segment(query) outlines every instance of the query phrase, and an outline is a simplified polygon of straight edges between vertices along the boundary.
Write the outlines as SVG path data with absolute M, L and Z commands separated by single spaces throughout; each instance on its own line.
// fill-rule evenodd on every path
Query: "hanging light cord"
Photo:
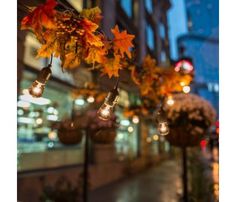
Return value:
M 115 89 L 117 89 L 119 84 L 119 77 L 118 77 L 115 85 Z
M 53 57 L 53 54 L 51 54 L 50 61 L 48 67 L 50 67 L 51 69 Z

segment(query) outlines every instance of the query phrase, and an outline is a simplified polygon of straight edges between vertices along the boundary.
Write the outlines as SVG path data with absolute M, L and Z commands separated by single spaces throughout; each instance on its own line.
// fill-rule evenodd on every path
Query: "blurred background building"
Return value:
M 170 19 L 174 23 L 177 18 L 179 13 L 183 12 L 180 22 L 182 22 L 176 30 L 178 30 L 178 36 L 174 35 L 175 39 L 170 41 L 176 44 L 171 44 L 175 50 L 173 51 L 172 58 L 175 59 L 177 58 L 176 50 L 178 54 L 178 57 L 185 56 L 191 57 L 193 61 L 195 69 L 195 82 L 193 85 L 193 92 L 198 94 L 208 100 L 212 104 L 219 114 L 219 45 L 219 0 L 208 0 L 204 1 L 200 0 L 186 0 L 181 3 L 178 2 L 178 12 L 172 12 Z

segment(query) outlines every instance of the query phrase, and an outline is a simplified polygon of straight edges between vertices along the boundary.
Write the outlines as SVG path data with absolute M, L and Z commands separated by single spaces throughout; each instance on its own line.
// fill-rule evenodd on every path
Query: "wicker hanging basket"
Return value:
M 115 128 L 102 128 L 104 129 L 96 130 L 89 130 L 89 134 L 91 139 L 94 143 L 101 144 L 110 144 L 114 142 L 116 136 L 116 132 Z
M 65 145 L 72 145 L 80 143 L 82 139 L 83 134 L 81 129 L 79 125 L 74 121 L 70 120 L 66 120 L 62 122 L 61 123 L 58 130 L 58 137 L 61 143 Z

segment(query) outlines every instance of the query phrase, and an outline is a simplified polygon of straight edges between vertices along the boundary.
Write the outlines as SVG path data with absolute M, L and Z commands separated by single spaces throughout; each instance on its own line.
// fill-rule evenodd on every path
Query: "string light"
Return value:
M 46 67 L 43 68 L 40 72 L 36 80 L 34 81 L 29 89 L 29 94 L 33 97 L 37 97 L 37 98 L 42 96 L 45 86 L 46 83 L 50 77 L 52 73 L 51 71 L 52 57 L 51 55 L 51 57 L 50 64 Z
M 110 119 L 113 113 L 114 108 L 117 103 L 119 97 L 118 86 L 118 80 L 117 83 L 114 89 L 110 91 L 105 99 L 104 103 L 103 104 L 99 109 L 97 113 L 99 118 L 102 120 L 106 120 L 105 121 Z
M 158 134 L 162 136 L 167 135 L 169 132 L 169 128 L 166 116 L 164 111 L 162 107 L 158 110 L 156 117 L 157 127 Z

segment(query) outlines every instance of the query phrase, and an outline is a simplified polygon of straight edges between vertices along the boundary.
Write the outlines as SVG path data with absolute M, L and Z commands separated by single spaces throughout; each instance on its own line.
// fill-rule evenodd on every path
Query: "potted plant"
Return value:
M 174 101 L 174 105 L 170 106 L 169 107 L 166 103 L 165 106 L 168 120 L 170 128 L 170 133 L 166 137 L 170 144 L 180 147 L 182 150 L 182 159 L 183 173 L 182 177 L 183 183 L 183 201 L 188 202 L 188 179 L 187 160 L 188 162 L 187 155 L 187 147 L 191 147 L 199 145 L 201 140 L 207 132 L 210 127 L 214 122 L 216 114 L 214 109 L 209 102 L 200 97 L 196 95 L 190 94 L 177 94 L 173 96 Z
M 87 112 L 87 116 L 89 121 L 87 128 L 88 128 L 89 135 L 91 139 L 94 143 L 103 144 L 109 144 L 114 142 L 116 135 L 116 118 L 114 114 L 111 119 L 106 121 L 104 121 L 98 118 L 97 115 L 97 111 L 93 110 Z

